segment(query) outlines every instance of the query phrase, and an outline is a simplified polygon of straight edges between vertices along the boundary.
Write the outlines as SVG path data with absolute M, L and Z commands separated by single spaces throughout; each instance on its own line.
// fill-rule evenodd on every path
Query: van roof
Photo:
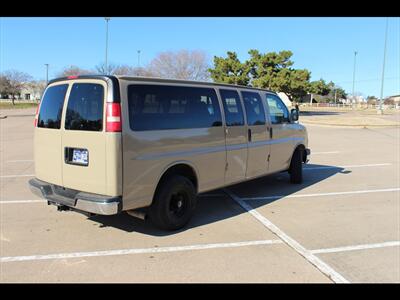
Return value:
M 177 79 L 169 79 L 153 77 L 130 76 L 122 75 L 80 75 L 78 76 L 71 76 L 56 78 L 51 80 L 48 84 L 55 83 L 53 82 L 61 81 L 77 79 L 97 79 L 95 78 L 104 79 L 109 78 L 114 81 L 116 79 L 120 80 L 135 81 L 151 82 L 166 83 L 181 83 L 201 85 L 214 86 L 218 86 L 236 88 L 241 88 L 268 92 L 276 94 L 276 92 L 266 89 L 258 88 L 249 86 L 220 83 L 200 81 L 187 80 Z

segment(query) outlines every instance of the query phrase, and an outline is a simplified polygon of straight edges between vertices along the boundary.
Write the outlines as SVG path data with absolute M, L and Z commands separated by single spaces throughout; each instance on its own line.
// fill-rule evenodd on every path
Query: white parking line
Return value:
M 36 175 L 32 174 L 23 174 L 21 175 L 4 175 L 0 176 L 0 178 L 9 178 L 24 177 L 33 177 Z
M 261 240 L 257 241 L 252 241 L 240 242 L 226 243 L 204 244 L 190 245 L 186 246 L 168 247 L 139 248 L 135 249 L 110 250 L 104 251 L 83 252 L 55 254 L 43 255 L 21 256 L 4 257 L 0 257 L 0 263 L 21 261 L 44 260 L 59 259 L 74 258 L 87 257 L 110 256 L 121 255 L 136 254 L 140 254 L 159 253 L 183 251 L 198 250 L 212 249 L 225 248 L 233 248 L 238 247 L 262 245 L 279 244 L 284 243 L 280 240 Z
M 372 167 L 386 166 L 393 165 L 390 163 L 377 163 L 379 164 L 374 164 L 356 165 L 338 166 L 330 166 L 312 167 L 305 167 L 304 166 L 303 171 L 313 170 L 328 169 L 336 169 L 341 168 L 346 169 L 353 168 Z
M 338 192 L 318 193 L 310 194 L 286 195 L 276 195 L 261 197 L 250 197 L 242 198 L 240 199 L 244 201 L 261 200 L 269 200 L 283 198 L 292 198 L 313 197 L 331 196 L 340 195 L 359 194 L 370 193 L 374 193 L 391 192 L 400 191 L 400 188 L 389 188 L 385 189 L 365 190 L 352 191 Z
M 330 248 L 311 250 L 310 252 L 314 254 L 331 253 L 342 252 L 360 250 L 369 249 L 380 248 L 389 247 L 400 246 L 400 241 L 391 241 L 389 242 L 378 243 L 372 244 L 367 244 L 350 246 L 338 247 L 334 248 Z
M 315 266 L 324 274 L 336 283 L 349 283 L 349 281 L 331 267 L 324 262 L 323 261 L 286 234 L 256 210 L 244 201 L 231 192 L 225 188 L 226 193 L 235 201 L 247 211 L 255 218 L 259 221 L 267 228 L 275 234 L 298 253 L 304 257 L 308 261 Z
M 30 203 L 43 203 L 48 201 L 45 200 L 0 200 L 0 204 L 13 204 Z

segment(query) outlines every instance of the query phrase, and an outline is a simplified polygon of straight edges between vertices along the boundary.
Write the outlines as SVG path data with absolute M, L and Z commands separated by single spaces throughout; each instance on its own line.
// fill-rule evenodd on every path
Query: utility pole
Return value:
M 352 109 L 354 109 L 355 95 L 355 89 L 354 91 L 355 85 L 355 77 L 356 63 L 356 59 L 357 51 L 355 51 L 354 54 L 354 63 L 353 74 L 353 78 L 352 95 Z
M 335 88 L 334 101 L 336 106 L 337 100 L 336 101 L 337 98 L 337 91 Z
M 106 25 L 106 41 L 105 58 L 105 72 L 107 76 L 108 73 L 108 23 L 110 19 L 110 17 L 105 17 Z
M 45 64 L 46 68 L 46 86 L 48 83 L 48 74 L 49 64 Z
M 383 106 L 382 108 L 383 100 L 383 95 L 384 81 L 385 67 L 386 53 L 387 39 L 388 23 L 388 19 L 387 17 L 386 21 L 385 38 L 384 47 L 383 66 L 382 73 L 381 90 L 380 97 L 379 110 L 376 112 L 379 114 L 383 114 Z
M 138 68 L 140 68 L 140 56 L 141 50 L 137 50 L 138 56 Z

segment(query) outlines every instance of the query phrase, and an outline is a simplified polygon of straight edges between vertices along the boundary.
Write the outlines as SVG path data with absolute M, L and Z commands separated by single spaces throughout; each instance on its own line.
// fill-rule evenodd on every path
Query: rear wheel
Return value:
M 303 179 L 302 172 L 302 162 L 303 152 L 301 148 L 297 148 L 293 154 L 289 170 L 290 178 L 291 183 L 299 184 L 302 183 Z
M 165 178 L 157 189 L 152 205 L 150 206 L 149 213 L 150 220 L 159 228 L 165 230 L 176 230 L 185 226 L 193 215 L 196 204 L 196 190 L 192 182 L 186 177 L 178 175 L 172 175 L 172 176 Z

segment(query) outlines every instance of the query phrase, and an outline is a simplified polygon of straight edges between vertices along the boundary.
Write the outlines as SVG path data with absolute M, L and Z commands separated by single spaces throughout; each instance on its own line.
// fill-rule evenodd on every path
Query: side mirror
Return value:
M 299 113 L 298 109 L 291 109 L 291 115 L 290 113 L 291 120 L 292 122 L 297 121 L 298 121 L 299 117 Z

